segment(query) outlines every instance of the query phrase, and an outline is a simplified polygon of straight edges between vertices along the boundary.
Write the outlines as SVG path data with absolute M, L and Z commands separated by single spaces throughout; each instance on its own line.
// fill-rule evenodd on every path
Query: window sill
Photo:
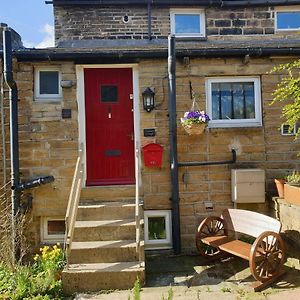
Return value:
M 56 103 L 62 102 L 63 98 L 62 100 L 62 97 L 56 98 L 42 98 L 36 97 L 34 100 L 35 103 L 53 103 L 58 104 Z
M 251 128 L 251 127 L 255 128 L 262 127 L 262 123 L 259 121 L 255 122 L 250 122 L 228 123 L 216 123 L 210 122 L 208 126 L 209 129 L 218 128 Z
M 170 243 L 159 243 L 155 244 L 151 244 L 145 245 L 145 250 L 157 250 L 172 249 L 172 244 Z
M 207 37 L 205 36 L 186 36 L 176 35 L 175 33 L 175 38 L 178 40 L 196 41 L 207 41 Z

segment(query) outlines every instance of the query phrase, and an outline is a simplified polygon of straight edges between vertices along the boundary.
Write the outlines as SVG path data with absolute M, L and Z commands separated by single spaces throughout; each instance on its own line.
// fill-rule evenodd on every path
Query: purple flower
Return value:
M 185 113 L 183 118 L 181 118 L 181 122 L 184 123 L 188 122 L 189 124 L 192 123 L 208 123 L 210 120 L 209 116 L 204 112 L 206 111 L 189 111 Z

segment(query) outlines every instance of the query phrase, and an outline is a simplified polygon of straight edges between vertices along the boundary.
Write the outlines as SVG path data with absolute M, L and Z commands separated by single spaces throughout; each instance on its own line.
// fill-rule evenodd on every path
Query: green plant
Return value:
M 273 93 L 273 100 L 271 104 L 273 104 L 276 102 L 286 102 L 282 109 L 282 116 L 285 120 L 284 124 L 288 124 L 291 131 L 300 119 L 300 78 L 299 73 L 300 63 L 300 59 L 291 63 L 281 64 L 273 68 L 269 73 L 276 73 L 283 72 L 287 75 L 283 77 L 281 81 L 277 86 Z M 295 139 L 297 138 L 300 132 L 300 128 L 298 128 Z
M 293 185 L 300 185 L 300 173 L 296 171 L 293 171 L 293 173 L 289 175 L 288 174 L 285 178 L 288 184 Z
M 231 293 L 231 288 L 227 287 L 222 287 L 221 290 L 223 293 Z
M 168 296 L 166 299 L 163 294 L 162 296 L 162 300 L 173 300 L 173 291 L 171 286 L 168 291 Z
M 141 287 L 140 282 L 138 277 L 135 282 L 132 290 L 134 298 L 134 300 L 140 300 L 140 295 Z
M 13 299 L 11 300 L 28 299 L 44 300 L 53 299 L 63 299 L 62 288 L 62 284 L 60 276 L 64 263 L 64 254 L 61 248 L 57 245 L 52 247 L 46 246 L 41 249 L 41 254 L 35 255 L 33 265 L 24 265 L 18 264 L 12 269 L 4 263 L 0 264 L 0 299 Z

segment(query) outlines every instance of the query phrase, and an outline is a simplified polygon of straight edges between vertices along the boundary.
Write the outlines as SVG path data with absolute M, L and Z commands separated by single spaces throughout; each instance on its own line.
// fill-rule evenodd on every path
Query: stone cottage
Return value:
M 211 214 L 220 214 L 224 208 L 233 207 L 232 174 L 243 172 L 237 182 L 244 176 L 244 203 L 235 203 L 238 207 L 267 212 L 269 199 L 274 193 L 273 179 L 290 170 L 299 168 L 299 144 L 281 123 L 281 104 L 270 105 L 273 91 L 283 75 L 267 73 L 274 65 L 295 60 L 300 54 L 300 1 L 248 1 L 163 0 L 141 1 L 105 0 L 101 1 L 79 0 L 54 0 L 45 2 L 54 8 L 56 47 L 44 49 L 27 49 L 20 47 L 14 51 L 13 70 L 19 93 L 19 109 L 18 113 L 21 181 L 41 176 L 54 176 L 54 182 L 31 190 L 33 223 L 30 234 L 33 245 L 63 241 L 65 233 L 65 217 L 79 151 L 81 159 L 77 169 L 79 208 L 70 247 L 69 268 L 64 274 L 67 292 L 108 288 L 131 288 L 137 274 L 144 279 L 143 250 L 174 249 L 175 253 L 195 251 L 194 238 L 197 226 L 202 219 Z M 180 118 L 192 107 L 193 94 L 200 109 L 206 111 L 211 120 L 202 135 L 188 135 L 180 124 Z M 169 95 L 168 51 L 171 47 L 167 37 L 171 34 L 176 38 L 176 81 L 176 100 L 177 128 L 170 130 L 172 106 Z M 137 248 L 134 198 L 138 198 L 143 209 L 144 233 Z M 2 80 L 2 92 L 5 115 L 8 105 L 8 94 Z M 3 120 L 2 145 L 9 143 L 8 129 Z M 7 154 L 1 147 L 1 157 L 7 159 Z M 162 148 L 162 164 L 158 160 Z M 76 183 L 73 190 L 76 199 Z

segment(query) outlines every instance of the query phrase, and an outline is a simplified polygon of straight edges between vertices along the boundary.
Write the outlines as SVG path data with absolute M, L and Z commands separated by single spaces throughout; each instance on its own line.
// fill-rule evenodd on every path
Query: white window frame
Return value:
M 145 244 L 146 248 L 151 245 L 152 246 L 147 248 L 151 249 L 168 249 L 172 247 L 172 240 L 171 219 L 171 211 L 169 210 L 150 210 L 148 211 L 144 211 L 144 236 Z M 166 239 L 153 240 L 149 240 L 148 235 L 149 227 L 148 223 L 149 225 L 148 219 L 152 217 L 164 217 L 165 219 L 166 231 Z
M 65 222 L 65 221 L 64 217 L 43 217 L 41 220 L 41 238 L 42 242 L 63 242 L 65 237 L 65 234 L 57 234 L 53 235 L 52 233 L 51 236 L 48 232 L 48 221 L 61 221 Z
M 55 66 L 38 66 L 36 67 L 35 68 L 35 80 L 34 89 L 35 101 L 47 102 L 48 101 L 61 101 L 62 97 L 61 77 L 61 71 L 59 67 Z M 58 73 L 58 94 L 40 94 L 40 72 L 42 71 L 57 71 Z
M 261 92 L 260 77 L 242 77 L 220 77 L 206 78 L 205 84 L 206 86 L 206 100 L 207 112 L 211 119 L 212 117 L 212 97 L 211 99 L 212 92 L 211 87 L 212 83 L 243 82 L 253 82 L 254 84 L 255 110 L 255 119 L 243 119 L 221 120 L 211 120 L 208 124 L 208 128 L 220 128 L 243 127 L 258 127 L 262 126 L 261 100 Z
M 170 18 L 171 34 L 175 35 L 177 37 L 188 38 L 201 37 L 205 37 L 206 33 L 205 28 L 206 28 L 205 11 L 202 9 L 171 9 L 170 12 Z M 191 34 L 185 33 L 176 33 L 175 30 L 175 15 L 178 15 L 176 14 L 192 15 L 190 14 L 195 15 L 195 14 L 199 15 L 200 21 L 200 33 L 189 33 Z
M 290 28 L 278 29 L 277 26 L 277 14 L 283 12 L 299 12 L 300 14 L 300 6 L 291 6 L 287 7 L 277 7 L 275 11 L 274 21 L 275 31 L 276 32 L 294 31 L 300 31 L 300 27 L 298 28 Z

